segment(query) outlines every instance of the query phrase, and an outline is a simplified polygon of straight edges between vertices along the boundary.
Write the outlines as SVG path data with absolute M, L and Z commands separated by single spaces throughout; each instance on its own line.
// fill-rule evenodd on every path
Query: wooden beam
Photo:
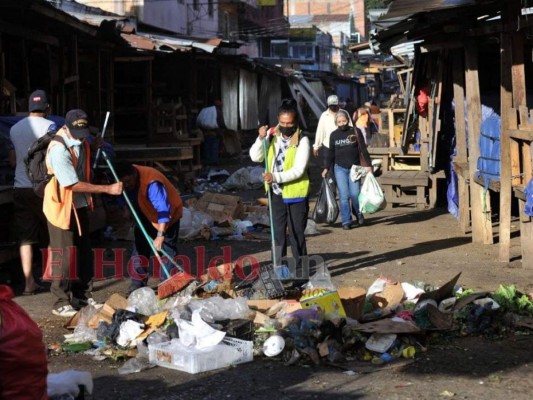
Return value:
M 512 82 L 513 107 L 520 110 L 520 129 L 524 128 L 529 125 L 527 112 L 526 87 L 524 61 L 524 42 L 523 33 L 514 32 L 511 37 L 512 47 L 512 69 L 511 67 Z M 513 177 L 512 184 L 517 185 L 523 183 L 520 175 L 522 171 L 520 159 L 521 147 L 519 143 L 515 141 L 511 141 L 510 158 L 511 156 L 511 172 Z M 519 14 L 520 5 L 518 1 L 514 1 L 507 4 L 509 12 L 509 20 L 513 20 L 517 12 Z
M 477 42 L 472 39 L 467 39 L 465 46 L 465 72 L 466 90 L 468 109 L 468 123 L 469 138 L 468 142 L 469 152 L 470 186 L 471 200 L 472 238 L 474 243 L 492 244 L 493 240 L 490 201 L 490 193 L 481 186 L 474 183 L 474 179 L 477 169 L 477 163 L 480 153 L 478 145 L 480 133 L 481 115 L 481 107 L 479 83 L 478 70 L 478 49 Z
M 499 261 L 504 262 L 509 262 L 510 256 L 511 205 L 512 197 L 511 168 L 511 139 L 508 133 L 510 122 L 509 114 L 516 111 L 512 108 L 513 100 L 513 86 L 510 71 L 512 67 L 512 35 L 503 33 L 501 36 L 500 44 L 501 84 L 500 90 L 501 104 L 500 108 L 501 112 L 501 139 L 500 161 L 501 159 L 500 176 L 499 241 Z
M 527 131 L 520 129 L 511 129 L 511 128 L 507 130 L 507 132 L 508 136 L 514 139 L 529 141 L 533 141 L 533 131 Z M 515 112 L 517 110 L 513 109 L 514 113 Z
M 470 200 L 468 174 L 466 177 L 457 170 L 457 165 L 466 165 L 468 168 L 467 159 L 467 153 L 465 105 L 464 100 L 465 93 L 464 70 L 464 57 L 462 52 L 457 51 L 451 54 L 453 64 L 452 68 L 453 80 L 453 86 L 455 106 L 456 153 L 454 160 L 454 166 L 458 179 L 458 199 L 459 203 L 458 210 L 458 217 L 459 227 L 462 233 L 466 233 L 470 225 Z
M 522 267 L 530 269 L 533 267 L 533 223 L 530 218 L 520 218 L 520 237 L 521 245 L 522 263 Z M 519 210 L 521 217 L 526 215 L 524 211 L 525 207 L 525 201 L 519 199 Z

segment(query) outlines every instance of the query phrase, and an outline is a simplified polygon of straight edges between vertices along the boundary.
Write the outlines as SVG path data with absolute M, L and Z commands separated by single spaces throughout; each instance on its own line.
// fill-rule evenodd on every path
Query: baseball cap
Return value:
M 327 105 L 329 106 L 333 105 L 337 105 L 339 104 L 339 100 L 337 95 L 330 95 L 327 99 Z
M 43 90 L 37 90 L 30 94 L 28 105 L 29 112 L 44 111 L 48 109 L 49 105 L 46 92 Z
M 86 137 L 90 135 L 88 120 L 87 114 L 83 110 L 79 109 L 74 109 L 67 112 L 65 119 L 66 125 L 71 133 L 75 138 L 80 139 Z

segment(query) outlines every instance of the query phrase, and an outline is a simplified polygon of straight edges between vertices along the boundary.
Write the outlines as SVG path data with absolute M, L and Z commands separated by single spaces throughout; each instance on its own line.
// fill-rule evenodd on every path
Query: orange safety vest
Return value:
M 71 212 L 74 211 L 80 237 L 82 234 L 79 219 L 73 204 L 73 193 L 71 189 L 61 186 L 54 175 L 45 187 L 43 203 L 43 211 L 48 221 L 53 225 L 61 229 L 66 230 L 70 229 Z M 91 169 L 90 164 L 90 145 L 85 140 L 83 143 L 86 152 L 85 163 L 85 180 L 90 183 L 90 173 Z M 49 175 L 54 173 L 49 162 L 48 157 L 51 148 L 56 145 L 62 145 L 58 142 L 52 141 L 47 150 L 47 155 L 45 160 Z M 72 158 L 74 168 L 77 169 L 78 159 L 71 147 L 69 148 Z M 60 131 L 57 135 L 61 136 L 65 139 L 66 135 Z M 90 206 L 92 209 L 92 199 L 90 199 Z
M 183 210 L 183 204 L 179 193 L 169 180 L 160 172 L 154 168 L 134 165 L 139 174 L 139 179 L 140 183 L 138 193 L 138 201 L 139 207 L 142 212 L 157 230 L 158 224 L 158 213 L 150 201 L 147 196 L 148 186 L 155 181 L 162 183 L 167 193 L 167 198 L 170 205 L 170 221 L 167 226 L 170 226 L 177 222 L 182 216 Z

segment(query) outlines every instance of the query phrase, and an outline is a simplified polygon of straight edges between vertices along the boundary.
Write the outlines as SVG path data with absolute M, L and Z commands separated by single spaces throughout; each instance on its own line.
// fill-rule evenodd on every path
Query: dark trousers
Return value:
M 152 249 L 140 228 L 136 224 L 134 231 L 135 248 L 131 256 L 141 256 L 147 260 L 153 259 L 154 255 Z M 162 247 L 169 257 L 174 258 L 177 254 L 177 244 L 180 222 L 179 220 L 168 228 L 165 234 L 165 239 Z M 149 274 L 149 267 L 144 265 L 136 265 L 134 268 L 135 275 L 131 277 L 131 288 L 139 288 L 147 285 Z M 157 236 L 157 231 L 144 215 L 137 209 L 137 213 L 150 239 L 152 240 Z M 163 258 L 164 266 L 160 266 L 161 269 L 160 274 L 161 281 L 167 278 L 164 268 L 170 275 L 174 267 L 172 263 L 167 261 Z
M 284 264 L 288 266 L 294 278 L 303 278 L 302 273 L 302 269 L 303 257 L 307 257 L 307 250 L 304 232 L 306 227 L 309 208 L 308 198 L 304 201 L 296 203 L 284 203 L 281 195 L 277 195 L 272 192 L 272 203 L 273 225 L 276 248 L 276 260 L 274 260 L 275 267 Z M 287 226 L 292 255 L 292 259 L 287 259 Z M 285 257 L 285 262 L 281 259 Z
M 48 222 L 48 229 L 50 240 L 51 258 L 48 263 L 52 262 L 51 267 L 52 282 L 51 287 L 51 292 L 56 298 L 54 308 L 56 308 L 70 304 L 75 308 L 82 307 L 87 299 L 91 297 L 92 283 L 94 268 L 93 257 L 90 240 L 88 207 L 76 209 L 82 233 L 80 237 L 74 211 L 71 215 L 70 229 L 64 230 L 54 226 Z

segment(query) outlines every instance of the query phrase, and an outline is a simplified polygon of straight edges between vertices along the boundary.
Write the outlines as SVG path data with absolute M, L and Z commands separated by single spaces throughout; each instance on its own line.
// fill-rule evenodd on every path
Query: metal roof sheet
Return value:
M 395 0 L 390 5 L 387 14 L 381 19 L 388 19 L 392 18 L 412 15 L 417 13 L 424 12 L 467 6 L 476 4 L 478 0 L 400 0 Z

